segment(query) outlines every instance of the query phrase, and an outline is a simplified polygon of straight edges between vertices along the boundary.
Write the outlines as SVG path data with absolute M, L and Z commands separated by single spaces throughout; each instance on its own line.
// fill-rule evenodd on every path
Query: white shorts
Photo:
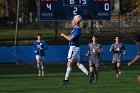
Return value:
M 36 55 L 36 59 L 42 61 L 40 62 L 44 62 L 45 58 L 46 57 L 42 56 Z
M 80 47 L 72 46 L 70 46 L 68 54 L 68 61 L 72 62 L 76 61 L 80 61 Z

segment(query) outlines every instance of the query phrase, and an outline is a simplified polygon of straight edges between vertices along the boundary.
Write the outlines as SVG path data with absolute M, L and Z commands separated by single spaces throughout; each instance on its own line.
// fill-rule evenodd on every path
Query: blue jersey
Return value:
M 38 40 L 37 40 L 35 41 L 34 42 L 33 49 L 36 54 L 37 55 L 41 56 L 45 56 L 45 54 L 44 50 L 47 49 L 47 46 L 44 40 L 41 40 L 39 43 Z
M 70 36 L 74 36 L 74 38 L 70 41 L 69 42 L 69 46 L 77 46 L 78 48 L 79 44 L 79 40 L 81 36 L 81 28 L 80 27 L 77 27 L 73 28 L 73 29 L 70 35 Z

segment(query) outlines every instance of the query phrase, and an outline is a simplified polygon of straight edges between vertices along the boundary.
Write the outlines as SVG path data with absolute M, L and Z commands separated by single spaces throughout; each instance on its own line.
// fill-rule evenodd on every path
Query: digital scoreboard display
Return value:
M 70 20 L 74 17 L 73 16 L 78 14 L 81 15 L 84 20 L 110 20 L 111 18 L 111 0 L 39 0 L 39 7 L 38 14 L 40 21 L 53 20 Z

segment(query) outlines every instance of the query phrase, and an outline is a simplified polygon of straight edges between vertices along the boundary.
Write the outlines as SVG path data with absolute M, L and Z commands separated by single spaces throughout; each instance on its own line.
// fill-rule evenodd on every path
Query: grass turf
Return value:
M 70 78 L 70 84 L 67 86 L 60 86 L 61 81 L 64 79 L 66 64 L 64 63 L 47 63 L 46 66 L 46 76 L 44 77 L 38 78 L 36 72 L 37 72 L 35 66 L 33 65 L 25 65 L 5 64 L 0 64 L 0 93 L 139 93 L 140 89 L 140 85 L 138 84 L 136 80 L 138 75 L 140 66 L 136 65 L 134 65 L 131 67 L 127 67 L 125 63 L 123 67 L 122 68 L 122 75 L 118 78 L 117 79 L 113 73 L 112 67 L 111 65 L 101 64 L 99 76 L 99 79 L 96 85 L 92 84 L 91 85 L 88 83 L 88 79 L 86 75 L 84 74 L 74 65 L 73 71 Z

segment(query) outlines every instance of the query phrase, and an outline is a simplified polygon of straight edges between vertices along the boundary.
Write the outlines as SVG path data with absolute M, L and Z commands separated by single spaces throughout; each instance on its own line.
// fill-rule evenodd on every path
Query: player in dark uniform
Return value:
M 116 36 L 115 41 L 116 42 L 112 44 L 110 50 L 110 52 L 114 52 L 113 58 L 112 61 L 113 67 L 115 71 L 116 75 L 116 77 L 120 77 L 119 76 L 121 73 L 121 69 L 120 68 L 121 64 L 120 64 L 122 60 L 122 54 L 124 54 L 126 53 L 126 49 L 123 43 L 120 43 L 120 37 L 118 36 Z M 123 53 L 122 52 L 123 50 Z
M 136 42 L 135 40 L 137 47 L 137 54 L 134 59 L 130 62 L 128 63 L 128 67 L 129 66 L 134 63 L 139 59 L 140 59 L 140 37 L 137 37 Z
M 93 80 L 95 85 L 98 79 L 98 75 L 99 61 L 100 53 L 101 53 L 103 49 L 102 50 L 101 44 L 97 43 L 97 36 L 94 35 L 92 38 L 92 40 L 93 42 L 88 44 L 88 48 L 89 62 L 89 71 L 90 71 L 89 76 L 90 84 L 91 84 Z
M 44 52 L 47 48 L 46 44 L 44 40 L 41 40 L 41 36 L 43 36 L 39 33 L 37 36 L 37 40 L 35 41 L 34 42 L 33 49 L 36 55 L 37 66 L 38 70 L 38 74 L 39 78 L 40 76 L 44 76 L 44 62 L 45 56 L 45 52 Z

